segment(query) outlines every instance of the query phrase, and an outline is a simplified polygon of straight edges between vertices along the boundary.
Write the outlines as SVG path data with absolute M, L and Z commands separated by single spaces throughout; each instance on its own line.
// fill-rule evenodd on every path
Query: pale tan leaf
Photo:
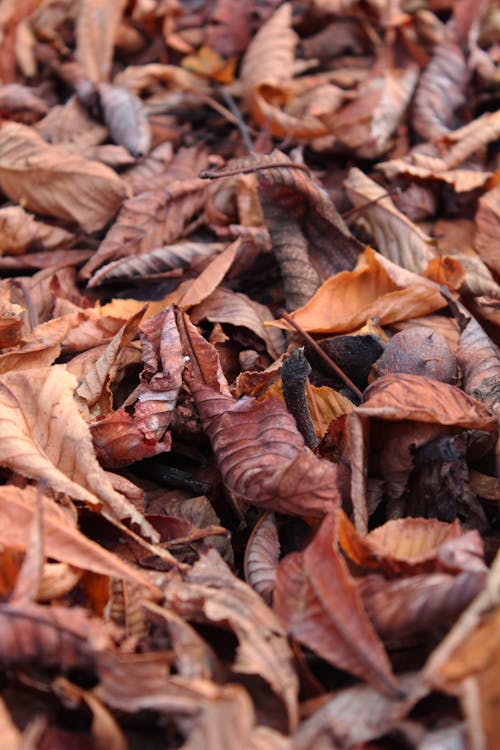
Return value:
M 13 721 L 6 705 L 3 699 L 0 699 L 0 731 L 2 739 L 2 745 L 5 750 L 22 750 L 23 742 L 21 733 Z
M 491 177 L 491 172 L 464 168 L 452 169 L 446 169 L 446 164 L 442 159 L 436 160 L 438 164 L 432 167 L 418 159 L 416 154 L 404 159 L 396 159 L 378 164 L 377 168 L 390 178 L 403 175 L 432 183 L 442 183 L 452 186 L 457 193 L 471 191 L 483 187 Z
M 246 546 L 244 562 L 245 579 L 268 605 L 271 601 L 276 578 L 276 574 L 281 550 L 274 514 L 265 514 L 257 523 L 252 532 Z
M 134 157 L 141 157 L 148 153 L 151 143 L 151 133 L 149 124 L 142 101 L 134 94 L 122 87 L 106 83 L 100 83 L 98 89 L 103 116 L 111 137 L 114 142 L 125 147 Z
M 110 517 L 119 519 L 130 518 L 131 522 L 137 524 L 146 536 L 156 541 L 158 536 L 140 512 L 122 495 L 114 490 L 107 474 L 100 468 L 93 451 L 89 428 L 83 419 L 73 399 L 73 393 L 77 380 L 60 365 L 52 368 L 8 373 L 0 378 L 0 463 L 28 477 L 47 481 L 50 486 L 88 504 L 91 508 L 102 509 Z
M 376 247 L 379 252 L 393 262 L 410 271 L 421 274 L 435 254 L 433 243 L 425 233 L 396 208 L 390 197 L 383 197 L 386 191 L 357 168 L 352 167 L 344 183 L 349 198 L 356 208 L 372 201 L 377 202 L 364 208 L 362 213 L 363 221 L 367 223 Z
M 497 273 L 500 273 L 500 249 L 498 239 L 500 232 L 500 185 L 497 186 L 483 195 L 479 200 L 479 206 L 475 218 L 476 228 L 476 232 L 474 240 L 474 245 L 484 263 Z
M 90 80 L 95 82 L 108 80 L 111 69 L 116 34 L 120 20 L 126 6 L 126 0 L 117 0 L 111 3 L 106 0 L 80 0 L 76 25 L 76 46 L 75 55 L 78 62 L 82 65 L 87 76 Z
M 76 155 L 62 153 L 54 146 L 49 145 L 31 128 L 14 122 L 4 122 L 0 130 L 0 188 L 10 198 L 21 203 L 29 210 L 76 222 L 86 231 L 90 232 L 101 228 L 114 214 L 126 196 L 125 185 L 115 172 L 101 164 L 86 160 Z
M 30 245 L 39 246 L 50 249 L 70 244 L 73 240 L 73 235 L 65 230 L 37 220 L 20 206 L 8 206 L 0 209 L 0 254 L 15 255 L 21 254 L 29 250 Z

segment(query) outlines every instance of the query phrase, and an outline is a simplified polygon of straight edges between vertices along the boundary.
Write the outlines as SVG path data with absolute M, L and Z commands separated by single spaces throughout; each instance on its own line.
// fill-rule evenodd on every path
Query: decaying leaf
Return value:
M 371 683 L 376 689 L 393 698 L 397 698 L 400 692 L 383 647 L 372 628 L 363 609 L 356 587 L 336 547 L 337 515 L 331 512 L 324 520 L 313 541 L 303 553 L 294 553 L 285 557 L 278 569 L 274 598 L 274 606 L 277 613 L 285 623 L 289 633 L 335 666 L 348 671 Z M 353 631 L 358 634 L 356 639 L 351 638 Z
M 47 144 L 32 128 L 16 123 L 4 122 L 0 130 L 0 189 L 12 199 L 18 201 L 29 210 L 75 222 L 87 231 L 93 231 L 102 227 L 113 215 L 121 205 L 126 196 L 126 187 L 116 173 L 103 165 L 57 149 Z
M 89 429 L 81 416 L 73 399 L 73 392 L 77 380 L 60 366 L 25 372 L 13 372 L 3 375 L 0 381 L 0 407 L 2 430 L 0 449 L 0 460 L 2 464 L 27 476 L 45 481 L 57 491 L 65 493 L 98 509 L 102 507 L 110 517 L 123 518 L 128 517 L 139 526 L 149 538 L 156 540 L 157 536 L 140 512 L 122 495 L 113 489 L 110 479 L 99 466 L 93 452 Z

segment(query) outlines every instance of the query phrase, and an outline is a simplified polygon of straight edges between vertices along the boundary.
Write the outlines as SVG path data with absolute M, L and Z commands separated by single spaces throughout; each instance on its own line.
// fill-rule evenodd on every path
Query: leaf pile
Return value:
M 500 664 L 499 448 L 500 380 L 500 161 L 498 9 L 494 2 L 405 2 L 204 0 L 197 2 L 6 0 L 0 7 L 0 584 L 1 737 L 5 750 L 132 750 L 139 748 L 294 750 L 497 749 L 500 734 L 498 671 Z

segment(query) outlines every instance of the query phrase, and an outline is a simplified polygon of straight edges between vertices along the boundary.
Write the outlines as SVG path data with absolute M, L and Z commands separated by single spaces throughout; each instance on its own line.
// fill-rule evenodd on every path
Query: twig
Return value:
M 361 401 L 363 397 L 363 395 L 361 391 L 329 356 L 324 351 L 310 335 L 285 311 L 281 310 L 278 314 L 290 324 L 314 349 L 323 360 L 350 389 Z
M 250 138 L 249 129 L 243 118 L 239 109 L 230 93 L 221 86 L 216 87 L 236 121 L 239 130 L 244 144 L 250 155 L 253 154 L 254 151 L 252 142 Z
M 199 177 L 202 179 L 214 179 L 251 173 L 262 170 L 275 168 L 298 169 L 305 172 L 310 175 L 310 169 L 305 165 L 292 162 L 268 162 L 270 163 L 255 164 L 230 170 L 223 171 L 209 170 L 204 170 L 199 173 Z
M 359 206 L 350 209 L 342 213 L 341 215 L 344 220 L 359 212 L 364 210 L 374 204 L 385 198 L 395 196 L 393 195 L 398 195 L 401 191 L 400 187 L 396 187 L 392 189 L 374 199 L 371 200 Z

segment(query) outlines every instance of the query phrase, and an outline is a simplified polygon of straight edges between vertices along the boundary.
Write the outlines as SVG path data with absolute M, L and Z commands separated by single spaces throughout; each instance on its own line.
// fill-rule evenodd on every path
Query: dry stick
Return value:
M 290 324 L 314 349 L 323 360 L 350 389 L 361 401 L 364 396 L 360 390 L 340 368 L 321 348 L 313 338 L 284 310 L 280 310 L 278 314 Z
M 267 169 L 277 168 L 296 169 L 303 171 L 310 175 L 310 169 L 305 165 L 292 162 L 278 162 L 273 162 L 250 165 L 247 167 L 243 167 L 225 171 L 208 170 L 204 170 L 199 173 L 199 177 L 202 179 L 214 179 L 223 177 L 234 176 L 242 174 L 246 174 Z
M 221 86 L 217 86 L 217 89 L 224 100 L 231 113 L 235 119 L 243 142 L 250 155 L 253 155 L 254 151 L 252 142 L 250 138 L 249 128 L 244 121 L 240 111 L 232 95 Z
M 359 206 L 350 209 L 342 213 L 341 215 L 344 220 L 359 212 L 364 210 L 374 204 L 385 198 L 395 196 L 393 195 L 398 195 L 401 191 L 400 187 L 396 187 L 377 197 Z

